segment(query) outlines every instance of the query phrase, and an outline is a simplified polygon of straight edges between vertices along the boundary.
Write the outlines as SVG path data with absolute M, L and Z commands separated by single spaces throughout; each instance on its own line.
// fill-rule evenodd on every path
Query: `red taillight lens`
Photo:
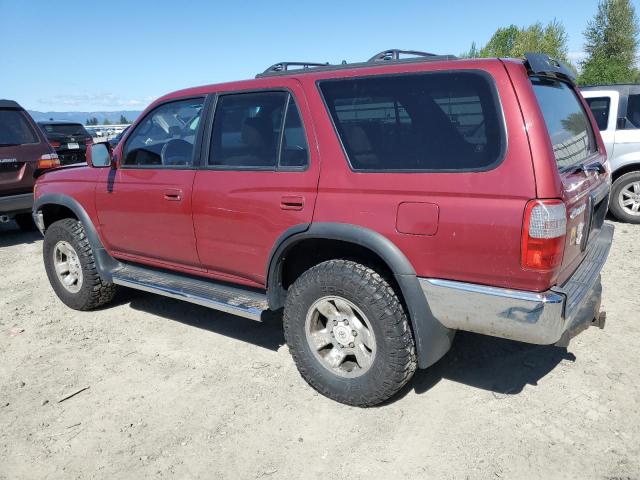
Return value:
M 54 148 L 58 148 L 61 147 L 61 142 L 55 141 L 50 141 L 50 145 Z
M 60 162 L 57 154 L 53 153 L 54 154 L 45 154 L 40 157 L 37 164 L 37 169 L 45 169 L 52 168 L 60 166 Z
M 550 271 L 561 265 L 564 251 L 566 231 L 566 208 L 563 202 L 559 200 L 532 200 L 527 205 L 525 211 L 522 239 L 521 266 L 527 270 Z

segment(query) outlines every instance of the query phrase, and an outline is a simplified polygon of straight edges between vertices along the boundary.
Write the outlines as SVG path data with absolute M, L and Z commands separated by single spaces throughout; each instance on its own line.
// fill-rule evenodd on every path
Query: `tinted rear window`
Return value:
M 590 122 L 585 111 L 574 90 L 566 83 L 545 78 L 532 77 L 531 81 L 548 130 L 553 147 L 554 154 L 559 168 L 564 168 L 584 162 L 590 155 L 596 151 L 594 136 Z
M 51 125 L 45 124 L 41 126 L 47 135 L 52 134 L 75 136 L 87 136 L 89 135 L 85 128 L 80 124 L 59 124 Z
M 0 146 L 30 144 L 39 142 L 37 135 L 26 117 L 26 113 L 20 110 L 0 109 Z
M 392 75 L 323 81 L 320 87 L 352 168 L 357 170 L 384 171 L 441 171 L 484 170 L 500 162 L 505 144 L 502 117 L 495 89 L 487 75 L 476 71 Z
M 591 110 L 594 116 L 599 129 L 602 131 L 607 129 L 607 126 L 609 117 L 610 97 L 595 97 L 585 99 Z

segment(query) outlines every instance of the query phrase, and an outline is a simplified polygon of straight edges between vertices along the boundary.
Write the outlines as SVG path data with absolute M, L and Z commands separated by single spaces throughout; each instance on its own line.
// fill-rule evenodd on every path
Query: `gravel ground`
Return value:
M 378 408 L 360 409 L 339 405 L 315 393 L 298 375 L 284 343 L 278 315 L 270 315 L 262 324 L 142 292 L 121 291 L 113 307 L 86 313 L 70 310 L 57 300 L 47 281 L 41 258 L 42 241 L 38 233 L 22 234 L 10 224 L 0 227 L 0 479 L 45 478 L 163 478 L 270 479 L 315 478 L 331 479 L 412 478 L 559 478 L 640 479 L 640 404 L 638 259 L 640 255 L 640 227 L 618 223 L 612 253 L 603 273 L 605 309 L 609 312 L 606 330 L 591 328 L 573 340 L 568 349 L 535 346 L 459 332 L 451 352 L 431 369 L 420 371 L 398 397 Z M 62 402 L 62 398 L 84 388 L 80 393 Z

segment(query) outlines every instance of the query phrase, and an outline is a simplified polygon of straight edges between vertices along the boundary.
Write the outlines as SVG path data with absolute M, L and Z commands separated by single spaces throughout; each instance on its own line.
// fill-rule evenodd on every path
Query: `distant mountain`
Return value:
M 112 123 L 119 123 L 121 115 L 124 115 L 131 123 L 140 115 L 141 111 L 120 111 L 98 112 L 42 112 L 29 110 L 30 115 L 34 118 L 35 121 L 47 121 L 51 119 L 61 121 L 66 121 L 86 124 L 87 119 L 96 117 L 101 125 L 106 118 Z

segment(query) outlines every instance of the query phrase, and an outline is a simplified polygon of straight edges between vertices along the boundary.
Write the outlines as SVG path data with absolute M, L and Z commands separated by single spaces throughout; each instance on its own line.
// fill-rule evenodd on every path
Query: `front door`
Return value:
M 96 191 L 96 205 L 101 231 L 108 247 L 116 257 L 155 264 L 199 269 L 192 218 L 192 189 L 196 170 L 200 135 L 200 116 L 204 103 L 204 97 L 165 103 L 150 111 L 127 137 L 123 146 L 118 148 L 116 153 L 121 159 L 117 169 L 103 169 Z
M 317 154 L 310 133 L 310 116 L 301 88 L 292 80 L 288 90 L 220 94 L 217 99 L 213 123 L 208 134 L 209 145 L 203 154 L 205 165 L 196 174 L 193 192 L 193 212 L 198 251 L 203 267 L 216 276 L 258 286 L 264 285 L 269 254 L 278 238 L 290 227 L 308 225 L 312 219 L 316 196 L 319 171 Z

